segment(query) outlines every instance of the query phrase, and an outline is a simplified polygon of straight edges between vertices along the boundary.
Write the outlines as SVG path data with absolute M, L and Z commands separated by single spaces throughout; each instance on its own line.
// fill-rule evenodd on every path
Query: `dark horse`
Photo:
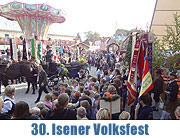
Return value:
M 19 62 L 11 64 L 10 64 L 9 68 L 7 65 L 4 65 L 4 67 L 0 67 L 1 68 L 0 71 L 0 78 L 2 81 L 4 86 L 7 86 L 8 84 L 8 80 L 18 79 L 19 78 L 23 76 L 25 77 L 28 84 L 28 87 L 26 93 L 28 93 L 29 92 L 30 84 L 31 83 L 33 87 L 33 95 L 35 92 L 35 88 L 37 85 L 37 80 L 35 74 L 37 74 L 36 70 L 36 66 L 34 64 L 30 62 L 26 62 L 22 61 L 23 62 Z

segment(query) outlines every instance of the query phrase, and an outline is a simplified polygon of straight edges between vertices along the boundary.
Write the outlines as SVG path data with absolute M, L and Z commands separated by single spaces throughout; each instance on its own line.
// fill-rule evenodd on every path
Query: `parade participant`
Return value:
M 63 94 L 60 94 L 58 98 L 58 102 L 56 104 L 54 109 L 49 111 L 47 114 L 46 118 L 44 119 L 53 120 L 74 120 L 78 119 L 76 117 L 76 113 L 75 111 L 71 109 L 67 109 L 67 106 L 69 102 L 69 96 L 65 93 L 61 93 Z
M 2 112 L 2 109 L 4 105 L 3 97 L 1 95 L 0 100 L 0 120 L 9 120 L 10 118 L 10 116 Z
M 15 93 L 15 87 L 12 85 L 8 85 L 7 87 L 6 85 L 5 92 L 4 103 L 4 107 L 2 109 L 3 112 L 11 116 L 13 114 L 15 107 L 15 103 L 16 105 L 14 97 Z
M 49 62 L 50 64 L 53 60 L 53 52 L 50 46 L 48 44 L 47 47 L 46 58 L 46 62 L 49 68 Z
M 39 102 L 43 91 L 46 93 L 49 93 L 46 87 L 48 83 L 47 80 L 47 75 L 45 71 L 43 69 L 41 65 L 39 66 L 38 67 L 38 73 L 39 71 L 38 75 L 39 87 L 38 97 L 36 101 L 35 102 L 35 103 Z
M 13 115 L 13 119 L 18 120 L 36 120 L 41 119 L 39 117 L 31 114 L 30 111 L 29 106 L 26 102 L 22 101 L 20 101 L 16 104 L 14 114 Z
M 155 108 L 154 106 L 155 109 L 153 110 L 158 111 L 159 107 L 160 94 L 163 93 L 164 81 L 162 77 L 161 76 L 161 70 L 160 69 L 156 71 L 156 80 L 154 82 L 154 88 L 152 89 L 152 93 L 154 93 L 154 97 L 153 97 L 155 101 Z
M 10 53 L 10 49 L 8 48 L 6 50 L 6 55 L 7 53 L 6 57 L 8 61 L 9 59 Z
M 166 119 L 164 120 L 170 119 L 171 116 L 171 119 L 175 119 L 175 115 L 174 112 L 177 106 L 176 102 L 177 98 L 178 91 L 179 87 L 176 81 L 175 82 L 176 77 L 177 77 L 175 73 L 171 73 L 169 77 L 170 81 L 167 86 L 165 93 L 165 101 L 166 105 L 164 106 L 166 106 L 165 111 L 164 109 L 161 116 L 161 120 L 162 120 Z

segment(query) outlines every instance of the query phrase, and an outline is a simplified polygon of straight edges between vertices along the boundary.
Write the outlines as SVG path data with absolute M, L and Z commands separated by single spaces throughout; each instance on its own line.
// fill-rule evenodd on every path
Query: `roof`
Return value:
M 151 32 L 155 34 L 155 36 L 159 38 L 160 39 L 162 39 L 163 36 L 166 35 L 166 25 L 170 26 L 174 26 L 175 25 L 174 21 L 174 17 L 173 14 L 178 13 L 179 16 L 180 14 L 180 0 L 157 0 L 155 6 L 153 15 L 151 24 L 150 29 Z
M 92 40 L 92 45 L 95 45 L 96 40 L 97 41 L 102 41 L 100 42 L 104 43 L 109 39 L 111 38 L 109 37 L 98 37 Z

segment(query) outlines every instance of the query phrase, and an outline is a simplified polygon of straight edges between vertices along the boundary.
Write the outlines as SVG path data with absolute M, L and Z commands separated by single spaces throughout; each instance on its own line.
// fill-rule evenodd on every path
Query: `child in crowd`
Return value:
M 101 97 L 103 97 L 103 95 L 107 92 L 108 86 L 106 85 L 104 85 L 103 89 L 102 87 L 102 92 L 100 94 Z
M 99 93 L 99 87 L 96 85 L 94 85 L 93 88 L 94 94 Z
M 57 91 L 56 91 L 52 93 L 52 102 L 57 99 L 59 95 Z
M 59 86 L 59 93 L 58 91 L 59 94 L 64 93 L 65 89 L 65 84 L 64 83 L 60 83 Z
M 106 81 L 103 77 L 100 82 L 100 92 L 102 92 L 102 90 L 106 82 Z
M 88 101 L 86 100 L 84 100 L 80 102 L 80 106 L 85 108 L 86 110 L 86 115 L 89 120 L 91 120 L 91 118 L 92 114 L 90 105 Z
M 96 118 L 96 114 L 98 110 L 99 106 L 99 102 L 100 94 L 98 93 L 96 93 L 94 97 L 94 100 L 92 104 L 93 104 L 92 107 L 92 114 L 93 118 Z
M 101 66 L 96 73 L 96 75 L 99 74 L 101 79 L 104 75 L 103 68 L 102 66 Z
M 32 109 L 31 107 L 30 113 L 33 115 L 40 116 L 40 109 L 37 107 L 33 107 Z
M 84 73 L 85 72 L 81 69 L 78 74 L 78 76 L 79 82 L 83 81 L 84 77 L 85 79 Z
M 44 120 L 49 110 L 48 108 L 43 108 L 40 112 L 40 116 L 42 120 Z
M 78 82 L 75 80 L 73 80 L 72 83 L 73 92 L 77 92 L 79 87 L 78 86 Z
M 77 120 L 88 120 L 86 116 L 87 112 L 86 114 L 86 109 L 83 107 L 79 107 L 77 110 Z
M 50 94 L 46 94 L 44 99 L 45 101 L 45 105 L 48 109 L 52 109 L 53 104 L 52 103 L 50 100 L 51 100 L 51 95 Z

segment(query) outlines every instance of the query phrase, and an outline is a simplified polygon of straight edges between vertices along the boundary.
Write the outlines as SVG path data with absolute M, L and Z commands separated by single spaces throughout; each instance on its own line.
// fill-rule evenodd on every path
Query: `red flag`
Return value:
M 138 66 L 139 72 L 140 82 L 142 82 L 143 73 L 144 63 L 144 58 L 143 45 L 143 40 L 141 43 L 139 57 L 138 62 Z
M 136 100 L 137 94 L 137 65 L 139 53 L 140 43 L 141 41 L 139 40 L 135 40 L 136 42 L 134 46 L 132 46 L 133 50 L 131 51 L 133 52 L 132 55 L 131 64 L 128 78 L 127 85 L 128 93 L 129 91 L 128 98 L 128 107 L 132 106 Z

